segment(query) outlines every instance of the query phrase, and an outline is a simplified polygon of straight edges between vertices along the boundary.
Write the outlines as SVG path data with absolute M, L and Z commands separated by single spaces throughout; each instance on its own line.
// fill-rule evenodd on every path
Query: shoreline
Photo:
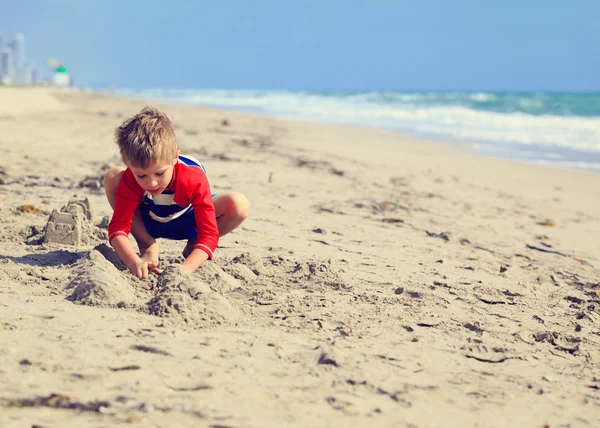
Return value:
M 405 137 L 392 132 L 342 125 L 285 120 L 200 107 L 152 103 L 172 117 L 180 150 L 202 160 L 214 191 L 242 191 L 251 201 L 250 217 L 237 230 L 221 239 L 214 258 L 188 279 L 167 268 L 181 262 L 182 242 L 159 240 L 161 263 L 170 273 L 139 282 L 111 260 L 102 219 L 112 213 L 101 187 L 102 173 L 120 161 L 111 133 L 119 123 L 145 105 L 145 101 L 74 91 L 34 90 L 27 96 L 0 88 L 0 266 L 0 385 L 0 425 L 9 428 L 25 426 L 227 426 L 238 427 L 291 426 L 372 426 L 467 427 L 599 425 L 600 405 L 596 367 L 600 362 L 598 327 L 600 320 L 600 242 L 600 174 L 540 166 L 462 153 L 455 146 Z M 61 210 L 74 194 L 90 200 L 95 210 L 80 247 L 44 242 L 44 231 L 52 210 Z
M 219 102 L 219 95 L 211 102 L 193 101 L 175 98 L 171 99 L 163 94 L 163 96 L 153 95 L 145 98 L 180 105 L 201 106 L 227 111 L 254 114 L 269 118 L 287 120 L 287 119 L 304 121 L 312 123 L 330 123 L 345 126 L 357 126 L 369 129 L 390 131 L 406 137 L 424 140 L 430 140 L 445 144 L 460 145 L 468 145 L 472 151 L 482 156 L 503 158 L 535 165 L 541 164 L 569 169 L 580 169 L 596 173 L 600 171 L 600 152 L 587 149 L 576 149 L 562 145 L 532 144 L 534 143 L 522 144 L 508 141 L 494 141 L 481 138 L 468 138 L 427 132 L 409 128 L 410 124 L 405 123 L 404 128 L 395 126 L 391 123 L 376 125 L 331 117 L 315 117 L 300 114 L 302 107 L 295 113 L 277 112 L 278 106 L 261 105 L 223 104 L 228 101 L 233 102 L 226 97 Z M 144 93 L 190 92 L 188 96 L 207 94 L 210 99 L 213 93 L 236 93 L 243 97 L 244 94 L 256 94 L 257 99 L 262 99 L 262 94 L 278 95 L 318 95 L 322 92 L 311 93 L 282 91 L 272 91 L 178 90 L 163 90 L 116 90 L 116 95 L 139 99 L 144 99 Z M 500 113 L 483 110 L 471 110 L 471 114 L 505 114 L 509 117 L 524 113 Z M 592 116 L 565 116 L 564 118 L 576 119 L 584 121 L 593 120 Z M 397 93 L 398 96 L 425 95 L 430 93 Z M 543 114 L 529 116 L 529 119 L 551 117 Z M 423 108 L 438 108 L 443 106 L 430 105 Z M 249 102 L 250 98 L 242 98 L 240 102 Z M 512 128 L 506 127 L 507 133 L 514 132 Z M 476 92 L 484 96 L 495 94 Z M 453 93 L 442 92 L 441 95 L 452 95 Z M 563 116 L 556 116 L 555 120 L 561 120 Z M 367 94 L 356 92 L 357 96 Z M 411 108 L 420 108 L 417 104 Z M 458 107 L 449 104 L 447 107 Z M 463 95 L 462 91 L 456 94 Z

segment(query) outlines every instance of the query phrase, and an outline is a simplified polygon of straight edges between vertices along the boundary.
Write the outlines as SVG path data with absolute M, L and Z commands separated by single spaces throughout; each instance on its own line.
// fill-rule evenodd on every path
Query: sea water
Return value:
M 404 92 L 388 91 L 366 92 L 314 92 L 292 91 L 164 89 L 130 90 L 117 90 L 119 95 L 252 112 L 275 117 L 294 118 L 357 125 L 388 130 L 445 142 L 467 144 L 481 154 L 515 159 L 532 163 L 582 169 L 600 172 L 600 93 L 502 92 Z

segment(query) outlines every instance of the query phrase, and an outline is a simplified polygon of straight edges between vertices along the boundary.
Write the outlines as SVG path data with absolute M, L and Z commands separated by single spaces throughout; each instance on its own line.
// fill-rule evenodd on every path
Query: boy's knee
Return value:
M 243 221 L 248 217 L 250 203 L 246 196 L 239 192 L 235 192 L 231 194 L 229 211 L 236 217 Z
M 240 193 L 235 193 L 235 204 L 236 210 L 235 210 L 237 215 L 241 220 L 245 220 L 248 216 L 250 203 L 246 196 Z

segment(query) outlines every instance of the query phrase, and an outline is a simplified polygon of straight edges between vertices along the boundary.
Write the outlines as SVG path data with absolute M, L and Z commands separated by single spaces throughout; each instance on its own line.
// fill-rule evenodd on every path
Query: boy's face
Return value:
M 162 193 L 170 183 L 173 175 L 173 170 L 179 154 L 179 150 L 175 158 L 171 162 L 165 161 L 161 161 L 155 164 L 151 164 L 146 168 L 141 168 L 128 165 L 132 172 L 136 181 L 144 190 L 153 195 L 156 195 Z

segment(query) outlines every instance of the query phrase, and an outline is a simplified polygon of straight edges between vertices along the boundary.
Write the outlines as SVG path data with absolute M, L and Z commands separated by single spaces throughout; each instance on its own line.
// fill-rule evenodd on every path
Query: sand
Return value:
M 0 88 L 0 427 L 95 427 L 132 426 L 183 427 L 348 426 L 417 427 L 600 426 L 600 174 L 541 167 L 477 156 L 466 146 L 421 141 L 387 132 L 329 124 L 282 120 L 205 108 L 152 103 L 172 116 L 181 149 L 205 163 L 214 192 L 241 191 L 251 200 L 250 218 L 237 230 L 222 239 L 214 258 L 191 276 L 180 271 L 182 242 L 159 241 L 164 274 L 141 282 L 125 271 L 106 241 L 106 217 L 112 213 L 101 188 L 102 173 L 120 162 L 111 134 L 123 118 L 138 111 L 146 102 L 75 90 Z M 71 212 L 82 239 L 71 246 L 47 239 L 49 218 L 61 212 Z M 88 200 L 94 212 L 74 214 L 69 200 Z

